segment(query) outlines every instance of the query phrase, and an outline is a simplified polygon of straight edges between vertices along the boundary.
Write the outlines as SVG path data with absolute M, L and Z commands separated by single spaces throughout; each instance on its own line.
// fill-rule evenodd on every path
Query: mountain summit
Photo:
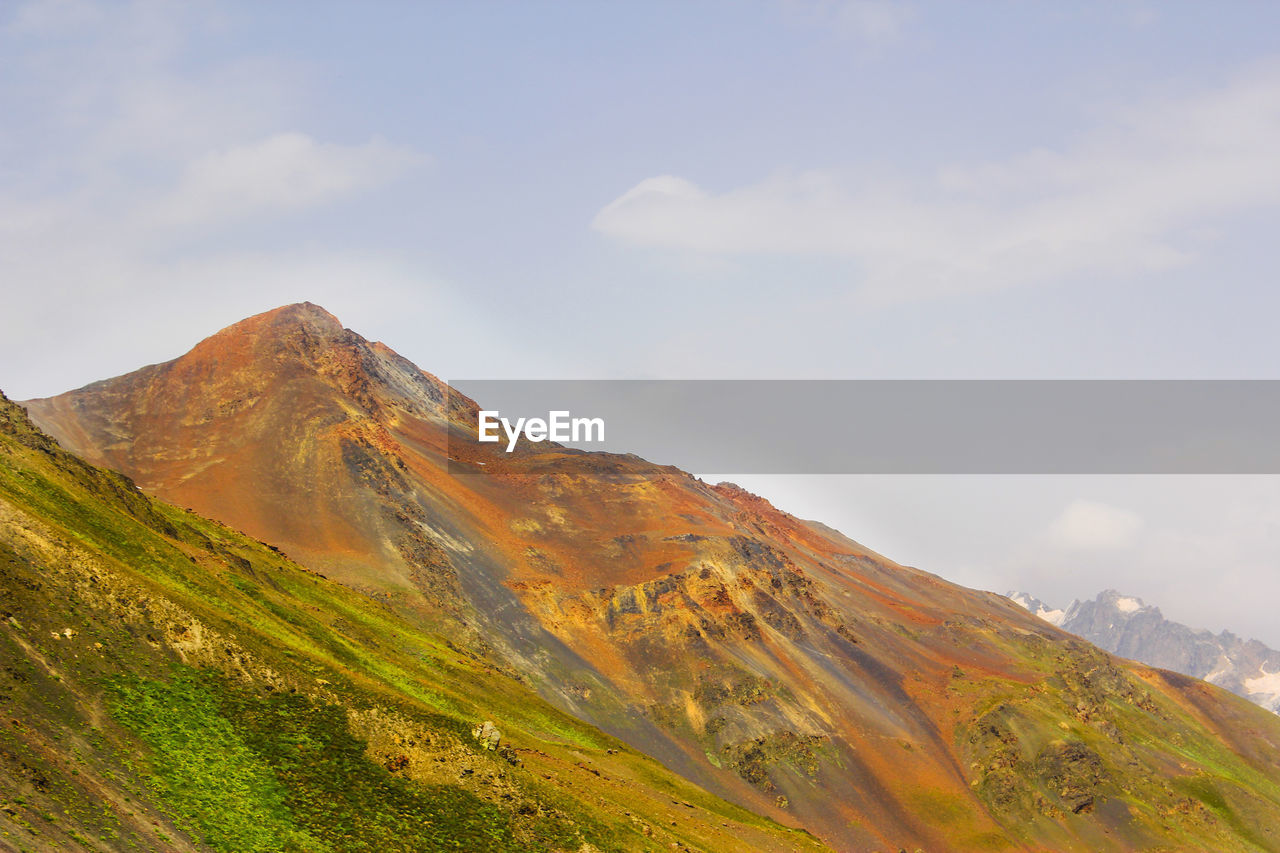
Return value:
M 423 536 L 387 517 L 394 498 L 382 493 L 404 482 L 392 460 L 403 459 L 386 428 L 407 412 L 429 425 L 443 416 L 444 385 L 384 347 L 364 340 L 319 306 L 303 302 L 256 315 L 216 333 L 178 359 L 54 398 L 27 402 L 28 411 L 51 435 L 95 464 L 130 472 L 142 488 L 171 502 L 193 508 L 282 547 L 309 564 L 355 585 L 382 592 L 413 590 L 411 574 L 425 569 L 424 554 L 432 549 Z M 376 482 L 377 488 L 363 489 L 356 484 Z M 434 439 L 439 431 L 427 428 L 422 432 Z
M 885 559 L 832 530 L 798 520 L 735 486 L 711 486 L 686 473 L 629 456 L 577 452 L 546 445 L 515 455 L 476 442 L 473 405 L 386 347 L 368 342 L 316 306 L 304 304 L 261 314 L 209 338 L 178 359 L 27 405 L 32 418 L 70 450 L 133 477 L 144 490 L 242 529 L 305 565 L 375 599 L 424 630 L 446 630 L 458 650 L 524 681 L 556 706 L 643 751 L 699 786 L 782 822 L 805 827 L 839 850 L 919 847 L 930 850 L 1194 848 L 1228 850 L 1279 846 L 1260 827 L 1280 825 L 1280 720 L 1212 686 L 1117 659 L 1055 628 L 998 595 L 970 590 Z M 482 477 L 450 474 L 450 464 L 486 471 Z
M 1147 605 L 1140 599 L 1107 589 L 1091 601 L 1075 601 L 1065 610 L 1055 610 L 1025 593 L 1009 593 L 1011 599 L 1042 618 L 1115 654 L 1205 680 L 1223 687 L 1272 711 L 1280 713 L 1280 652 L 1269 648 L 1257 640 L 1246 640 L 1228 631 L 1216 634 L 1168 620 L 1157 607 Z

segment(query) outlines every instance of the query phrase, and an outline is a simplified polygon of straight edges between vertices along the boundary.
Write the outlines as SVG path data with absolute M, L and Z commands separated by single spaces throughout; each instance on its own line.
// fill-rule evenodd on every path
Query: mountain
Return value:
M 817 850 L 817 841 L 710 796 L 641 754 L 549 705 L 524 685 L 395 616 L 382 604 L 297 565 L 275 550 L 218 523 L 145 496 L 120 474 L 88 466 L 36 430 L 20 408 L 0 395 L 0 768 L 0 850 L 321 851 L 388 849 L 554 850 L 737 849 Z M 471 733 L 487 719 L 501 720 L 501 738 L 493 751 Z
M 633 457 L 529 445 L 513 454 L 475 440 L 475 405 L 379 343 L 368 342 L 315 305 L 300 304 L 258 315 L 218 333 L 176 360 L 27 405 L 32 418 L 68 449 L 134 478 L 144 491 L 237 528 L 373 601 L 416 630 L 447 634 L 454 651 L 530 688 L 555 707 L 644 753 L 705 790 L 779 822 L 802 826 L 836 849 L 1280 849 L 1280 720 L 1216 687 L 1116 658 L 1034 617 L 1002 596 L 962 588 L 880 556 L 834 531 L 792 518 L 755 495 Z
M 1280 653 L 1253 639 L 1245 640 L 1228 631 L 1215 634 L 1166 619 L 1157 607 L 1147 605 L 1140 599 L 1107 589 L 1091 601 L 1075 601 L 1065 610 L 1052 610 L 1026 593 L 1009 593 L 1011 599 L 1050 622 L 1120 656 L 1206 680 L 1280 714 Z
M 1018 592 L 1011 592 L 1006 595 L 1016 603 L 1040 618 L 1056 626 L 1061 627 L 1065 614 L 1064 610 L 1051 608 L 1042 601 L 1026 593 Z

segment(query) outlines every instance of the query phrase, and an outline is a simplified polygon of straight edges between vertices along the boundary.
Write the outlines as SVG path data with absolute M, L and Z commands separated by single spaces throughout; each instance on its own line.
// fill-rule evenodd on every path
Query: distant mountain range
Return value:
M 1074 601 L 1065 609 L 1052 608 L 1036 597 L 1023 592 L 1008 592 L 1010 599 L 1046 621 L 1121 656 L 1202 679 L 1225 688 L 1274 712 L 1280 713 L 1280 653 L 1253 639 L 1244 639 L 1228 631 L 1215 634 L 1166 619 L 1158 607 L 1148 605 L 1138 598 L 1107 589 L 1091 601 Z

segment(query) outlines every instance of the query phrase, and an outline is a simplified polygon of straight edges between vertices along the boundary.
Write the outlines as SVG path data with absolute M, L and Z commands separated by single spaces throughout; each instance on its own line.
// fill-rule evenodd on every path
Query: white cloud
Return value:
M 1049 527 L 1048 536 L 1050 543 L 1065 550 L 1086 551 L 1118 550 L 1133 546 L 1144 527 L 1143 519 L 1134 512 L 1102 503 L 1077 499 L 1067 506 Z
M 337 311 L 347 291 L 385 307 L 408 289 L 414 273 L 390 259 L 373 258 L 344 246 L 322 245 L 291 215 L 334 206 L 387 185 L 427 159 L 413 150 L 379 139 L 344 145 L 304 132 L 312 90 L 296 69 L 214 43 L 231 24 L 216 4 L 133 2 L 109 6 L 60 0 L 38 0 L 0 21 L 0 112 L 11 120 L 0 123 L 0 256 L 7 310 L 0 312 L 0 380 L 16 397 L 53 392 L 144 361 L 147 349 L 191 342 L 193 331 L 172 318 L 210 314 L 225 320 L 298 299 L 324 300 Z M 270 250 L 220 226 L 271 226 Z M 112 352 L 114 362 L 84 361 L 84 351 Z M 71 337 L 79 347 L 59 346 Z
M 376 139 L 362 145 L 350 146 L 319 142 L 303 133 L 277 133 L 263 140 L 204 154 L 187 166 L 172 195 L 152 211 L 162 223 L 191 224 L 242 218 L 327 203 L 346 194 L 380 186 L 424 159 L 411 150 Z
M 945 166 L 920 179 L 860 175 L 850 170 L 786 173 L 724 192 L 711 192 L 685 178 L 669 175 L 645 180 L 603 208 L 591 225 L 601 233 L 633 245 L 729 255 L 766 253 L 827 256 L 856 264 L 865 294 L 878 299 L 897 299 L 993 289 L 1086 275 L 1127 275 L 1168 269 L 1194 258 L 1208 229 L 1219 217 L 1280 200 L 1280 68 L 1252 72 L 1219 89 L 1115 112 L 1109 125 L 1067 146 L 1031 151 L 1003 162 Z

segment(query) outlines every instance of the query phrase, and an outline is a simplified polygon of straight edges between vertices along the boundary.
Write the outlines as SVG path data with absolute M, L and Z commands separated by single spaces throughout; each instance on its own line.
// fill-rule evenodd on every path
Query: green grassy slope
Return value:
M 270 548 L 216 523 L 145 497 L 124 477 L 86 465 L 33 428 L 21 410 L 0 395 L 0 850 L 217 850 L 221 851 L 819 849 L 815 840 L 714 798 L 603 733 L 553 708 L 519 682 L 447 641 L 415 631 L 379 603 L 301 568 Z M 484 750 L 471 731 L 487 719 L 504 732 L 498 750 Z

